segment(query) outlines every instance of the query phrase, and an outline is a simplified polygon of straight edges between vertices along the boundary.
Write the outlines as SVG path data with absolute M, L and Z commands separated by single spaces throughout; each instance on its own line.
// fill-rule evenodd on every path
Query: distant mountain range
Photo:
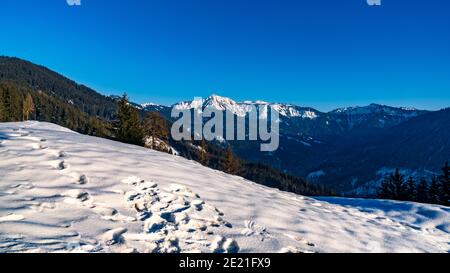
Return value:
M 364 195 L 372 194 L 385 175 L 399 167 L 405 174 L 417 176 L 429 176 L 439 171 L 440 166 L 450 158 L 450 108 L 439 111 L 425 111 L 412 108 L 396 107 L 374 104 L 366 106 L 341 108 L 328 112 L 322 112 L 310 107 L 304 107 L 291 104 L 256 101 L 237 102 L 229 98 L 213 95 L 200 101 L 184 101 L 168 106 L 149 103 L 132 105 L 141 111 L 142 115 L 149 111 L 157 111 L 171 121 L 170 113 L 172 108 L 190 109 L 197 105 L 214 107 L 222 111 L 230 111 L 241 116 L 247 115 L 251 105 L 269 104 L 280 113 L 280 146 L 277 151 L 269 153 L 259 152 L 259 143 L 252 141 L 238 141 L 220 144 L 231 145 L 238 156 L 252 162 L 265 164 L 287 173 L 306 178 L 311 182 L 325 185 L 340 193 Z M 85 86 L 76 83 L 44 67 L 16 58 L 0 57 L 0 81 L 9 81 L 36 91 L 40 90 L 61 101 L 68 107 L 75 107 L 89 116 L 108 121 L 112 120 L 117 109 L 116 101 L 119 96 L 104 96 Z
M 394 107 L 372 103 L 368 106 L 340 108 L 329 112 L 322 112 L 310 107 L 305 107 L 289 104 L 254 101 L 237 102 L 229 98 L 216 95 L 212 95 L 204 99 L 180 102 L 170 106 L 146 104 L 140 106 L 148 111 L 157 111 L 169 118 L 172 107 L 180 109 L 191 109 L 200 105 L 204 107 L 213 107 L 218 110 L 231 112 L 240 116 L 247 115 L 251 105 L 269 104 L 280 113 L 280 149 L 271 153 L 260 153 L 258 143 L 249 141 L 229 142 L 239 156 L 251 161 L 264 163 L 286 172 L 308 178 L 309 181 L 326 185 L 341 193 L 355 195 L 372 195 L 384 176 L 399 167 L 404 174 L 418 177 L 428 177 L 438 172 L 441 165 L 450 158 L 450 110 L 428 111 L 405 107 Z

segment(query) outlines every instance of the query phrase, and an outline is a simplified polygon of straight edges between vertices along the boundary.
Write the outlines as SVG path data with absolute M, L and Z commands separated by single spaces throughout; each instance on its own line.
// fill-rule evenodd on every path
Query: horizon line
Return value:
M 277 104 L 290 105 L 305 108 L 310 108 L 323 113 L 328 113 L 337 110 L 347 108 L 356 108 L 367 107 L 371 105 L 377 105 L 395 108 L 412 108 L 417 111 L 438 111 L 450 108 L 450 104 L 447 106 L 431 108 L 432 107 L 416 106 L 408 105 L 407 103 L 403 104 L 388 102 L 375 102 L 377 101 L 343 104 L 339 105 L 338 103 L 334 104 L 335 106 L 326 107 L 317 105 L 317 103 L 310 103 L 300 104 L 297 102 L 288 102 L 272 101 L 259 98 L 255 100 L 250 99 L 238 100 L 231 98 L 231 96 L 226 96 L 218 95 L 217 92 L 213 92 L 203 98 L 207 98 L 215 95 L 219 97 L 230 99 L 237 103 L 254 102 L 260 101 L 269 103 L 270 104 Z M 97 93 L 107 97 L 117 96 L 121 96 L 125 93 L 129 95 L 130 93 L 125 90 L 123 91 L 119 91 L 108 88 L 97 87 L 92 83 L 87 83 L 82 80 L 73 78 L 62 72 L 60 72 L 46 65 L 20 57 L 0 54 L 0 57 L 15 59 L 30 63 L 34 65 L 43 67 L 75 83 L 86 87 L 96 92 Z M 130 99 L 130 102 L 140 105 L 147 103 L 151 103 L 162 106 L 171 107 L 177 103 L 191 101 L 197 97 L 202 97 L 204 96 L 195 96 L 191 99 L 175 98 L 170 99 L 173 102 L 157 102 L 165 99 L 147 100 L 134 100 Z M 324 107 L 330 110 L 323 110 Z M 316 104 L 316 106 L 306 106 L 309 105 L 313 105 Z M 437 99 L 428 99 L 432 101 Z M 122 94 L 116 94 L 120 92 Z M 110 91 L 106 90 L 110 89 Z

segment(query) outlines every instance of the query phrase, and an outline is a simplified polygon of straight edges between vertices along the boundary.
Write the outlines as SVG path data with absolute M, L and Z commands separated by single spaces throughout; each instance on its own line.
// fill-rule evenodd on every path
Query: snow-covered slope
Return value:
M 49 123 L 28 122 L 24 123 L 0 123 L 0 252 L 29 251 L 96 251 L 110 252 L 123 251 L 198 252 L 276 252 L 280 251 L 311 252 L 446 252 L 450 250 L 449 209 L 438 206 L 375 200 L 331 199 L 320 200 L 283 192 L 255 184 L 244 179 L 206 168 L 192 161 L 143 148 L 79 134 Z

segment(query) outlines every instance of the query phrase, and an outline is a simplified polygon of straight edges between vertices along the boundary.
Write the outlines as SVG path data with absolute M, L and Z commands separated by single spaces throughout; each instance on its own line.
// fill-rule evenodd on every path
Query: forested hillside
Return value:
M 20 121 L 24 120 L 25 110 L 24 104 L 26 96 L 31 96 L 33 105 L 29 113 L 29 119 L 52 122 L 81 133 L 103 137 L 110 137 L 110 126 L 107 122 L 95 117 L 90 117 L 85 113 L 81 112 L 78 108 L 49 95 L 42 91 L 34 91 L 25 87 L 20 87 L 14 82 L 0 82 L 0 122 Z
M 83 85 L 78 84 L 71 80 L 45 67 L 23 60 L 17 58 L 5 57 L 0 57 L 0 81 L 8 81 L 15 82 L 18 86 L 25 87 L 35 91 L 41 91 L 57 98 L 64 102 L 71 104 L 89 116 L 96 116 L 110 120 L 116 111 L 117 107 L 112 98 L 106 97 Z

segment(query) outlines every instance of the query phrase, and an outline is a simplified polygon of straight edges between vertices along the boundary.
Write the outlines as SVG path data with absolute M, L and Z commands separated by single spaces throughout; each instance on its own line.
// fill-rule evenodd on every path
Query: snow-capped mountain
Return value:
M 361 106 L 341 108 L 328 112 L 322 112 L 310 107 L 304 107 L 291 104 L 266 102 L 261 100 L 237 102 L 229 98 L 216 95 L 212 95 L 206 98 L 177 103 L 171 106 L 181 110 L 202 107 L 212 107 L 220 111 L 229 111 L 240 116 L 246 116 L 255 106 L 264 105 L 270 105 L 279 112 L 280 138 L 280 147 L 276 152 L 268 154 L 260 152 L 257 146 L 248 141 L 229 143 L 242 158 L 255 162 L 261 162 L 283 171 L 303 177 L 307 177 L 319 171 L 323 170 L 325 174 L 311 179 L 325 184 L 339 192 L 351 192 L 362 184 L 371 185 L 371 193 L 376 189 L 377 184 L 370 182 L 380 179 L 377 173 L 377 169 L 399 167 L 397 163 L 417 173 L 424 173 L 417 169 L 417 165 L 405 164 L 411 158 L 395 157 L 390 159 L 391 165 L 385 166 L 380 162 L 371 162 L 372 158 L 367 158 L 365 164 L 360 164 L 358 158 L 353 157 L 349 163 L 352 154 L 361 155 L 369 145 L 381 145 L 383 142 L 375 142 L 382 134 L 404 123 L 432 112 L 405 107 L 394 107 L 377 104 L 371 104 L 367 106 Z M 443 162 L 437 162 L 442 156 L 436 157 L 428 153 L 429 149 L 417 152 L 428 158 L 426 169 L 437 171 Z M 159 111 L 169 118 L 171 107 L 167 107 Z M 354 163 L 359 164 L 358 173 L 354 169 L 343 172 Z M 380 148 L 380 153 L 388 152 Z M 399 144 L 406 141 L 399 140 Z M 336 167 L 331 165 L 340 165 Z
M 290 104 L 274 103 L 270 103 L 262 101 L 251 101 L 237 102 L 229 98 L 220 96 L 214 94 L 204 99 L 200 99 L 182 102 L 172 105 L 177 109 L 182 110 L 202 107 L 204 108 L 211 107 L 220 111 L 228 111 L 238 116 L 245 116 L 255 108 L 251 106 L 267 105 L 271 106 L 283 117 L 293 118 L 316 119 L 321 113 L 313 108 L 301 107 Z
M 394 107 L 377 104 L 372 104 L 362 107 L 351 107 L 341 108 L 331 111 L 329 114 L 333 115 L 339 123 L 351 129 L 358 126 L 366 127 L 381 128 L 388 127 L 399 124 L 412 118 L 420 115 L 426 113 L 426 111 L 422 111 L 414 108 L 402 107 Z
M 359 115 L 375 113 L 383 113 L 389 115 L 399 115 L 412 116 L 416 116 L 418 109 L 410 107 L 400 107 L 398 108 L 385 105 L 371 103 L 370 105 L 361 107 L 360 106 L 339 108 L 330 112 L 334 114 L 343 113 L 350 115 Z
M 141 147 L 80 134 L 50 123 L 34 122 L 0 123 L 0 172 L 2 176 L 0 186 L 0 252 L 210 252 L 223 253 L 248 252 L 450 252 L 450 210 L 446 207 L 406 202 L 337 198 L 311 198 L 281 191 L 256 184 L 242 178 L 207 168 L 193 161 Z
M 288 126 L 292 126 L 291 122 L 294 120 L 315 120 L 315 127 L 320 126 L 338 127 L 345 130 L 349 130 L 359 126 L 366 127 L 382 128 L 392 126 L 427 112 L 413 108 L 401 107 L 393 107 L 377 104 L 371 104 L 367 106 L 359 107 L 351 107 L 341 108 L 328 112 L 322 112 L 310 107 L 305 107 L 292 104 L 280 103 L 271 103 L 259 100 L 255 101 L 249 101 L 237 102 L 229 98 L 213 94 L 206 98 L 180 102 L 173 105 L 176 109 L 183 110 L 201 107 L 211 107 L 220 111 L 229 111 L 239 116 L 245 116 L 255 108 L 251 106 L 269 105 L 279 113 L 281 117 L 281 121 L 290 121 Z
M 146 111 L 163 111 L 169 107 L 165 105 L 148 102 L 147 103 L 143 103 L 139 105 L 140 107 L 139 109 Z

